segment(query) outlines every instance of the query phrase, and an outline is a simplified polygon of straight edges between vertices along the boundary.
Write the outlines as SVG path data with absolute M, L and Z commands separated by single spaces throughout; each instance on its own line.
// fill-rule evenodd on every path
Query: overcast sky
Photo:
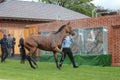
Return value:
M 91 3 L 93 3 L 97 6 L 101 6 L 106 9 L 114 9 L 112 10 L 116 9 L 114 10 L 120 9 L 120 0 L 93 0 L 93 2 Z M 21 0 L 24 1 L 33 1 L 31 0 Z M 33 0 L 36 1 L 38 0 Z
M 106 9 L 116 9 L 114 10 L 120 9 L 120 0 L 95 0 L 91 3 L 93 3 L 97 6 L 101 6 L 105 8 Z

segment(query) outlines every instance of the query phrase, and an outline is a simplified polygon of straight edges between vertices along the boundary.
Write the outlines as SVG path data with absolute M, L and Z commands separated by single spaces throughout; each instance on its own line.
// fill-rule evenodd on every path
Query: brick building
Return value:
M 7 33 L 13 34 L 16 39 L 16 43 L 15 50 L 16 53 L 20 53 L 19 52 L 18 44 L 19 40 L 21 34 L 25 37 L 29 36 L 31 33 L 38 34 L 38 30 L 35 26 L 29 27 L 26 26 L 26 25 L 42 23 L 46 23 L 55 21 L 59 19 L 64 20 L 68 20 L 82 18 L 88 18 L 88 16 L 73 11 L 62 7 L 57 5 L 41 3 L 39 2 L 30 2 L 26 1 L 10 0 L 0 0 L 0 37 L 1 39 L 3 34 L 9 34 Z

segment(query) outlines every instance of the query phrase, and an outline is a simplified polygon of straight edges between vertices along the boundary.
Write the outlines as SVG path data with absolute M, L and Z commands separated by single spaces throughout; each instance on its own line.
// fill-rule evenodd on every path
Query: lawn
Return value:
M 20 61 L 18 60 L 13 60 L 7 59 L 6 63 L 0 63 L 0 80 L 120 80 L 120 67 L 108 67 L 92 66 L 79 66 L 79 68 L 73 68 L 72 65 L 68 64 L 64 64 L 62 68 L 60 69 L 62 70 L 58 70 L 55 65 L 55 63 L 39 62 L 37 62 L 38 66 L 39 66 L 38 69 L 34 69 L 30 68 L 29 64 L 28 63 L 27 61 L 25 64 L 20 64 Z

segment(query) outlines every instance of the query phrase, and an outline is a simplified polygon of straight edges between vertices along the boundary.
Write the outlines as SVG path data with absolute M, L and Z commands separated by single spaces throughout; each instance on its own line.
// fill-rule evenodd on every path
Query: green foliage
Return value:
M 27 61 L 25 64 L 20 64 L 20 61 L 18 60 L 11 60 L 7 59 L 6 62 L 7 63 L 0 63 L 0 80 L 120 80 L 120 67 L 105 67 L 89 66 L 79 66 L 79 68 L 76 68 L 76 69 L 71 66 L 73 65 L 64 64 L 62 68 L 60 69 L 62 70 L 58 70 L 55 65 L 55 63 L 49 63 L 37 62 L 38 66 L 38 69 L 34 69 L 30 68 L 29 64 L 28 63 Z
M 42 2 L 46 2 L 47 3 L 59 5 L 66 8 L 70 9 L 77 12 L 82 13 L 89 16 L 92 16 L 92 11 L 96 6 L 94 4 L 90 3 L 92 0 L 42 0 Z
M 77 5 L 73 4 L 74 5 L 70 5 L 69 8 L 70 9 L 83 14 L 90 16 L 93 15 L 91 13 L 92 9 L 85 7 L 81 5 Z

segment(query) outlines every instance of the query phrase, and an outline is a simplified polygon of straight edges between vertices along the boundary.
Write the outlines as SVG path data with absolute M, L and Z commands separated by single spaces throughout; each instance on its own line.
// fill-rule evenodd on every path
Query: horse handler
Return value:
M 66 54 L 67 54 L 72 63 L 74 68 L 78 68 L 78 66 L 76 66 L 73 55 L 71 48 L 71 45 L 74 41 L 72 37 L 74 34 L 69 34 L 69 32 L 63 41 L 62 46 L 62 51 L 64 54 L 64 60 L 66 58 Z M 62 66 L 62 64 L 59 65 Z M 62 59 L 61 58 L 61 60 L 62 60 Z

